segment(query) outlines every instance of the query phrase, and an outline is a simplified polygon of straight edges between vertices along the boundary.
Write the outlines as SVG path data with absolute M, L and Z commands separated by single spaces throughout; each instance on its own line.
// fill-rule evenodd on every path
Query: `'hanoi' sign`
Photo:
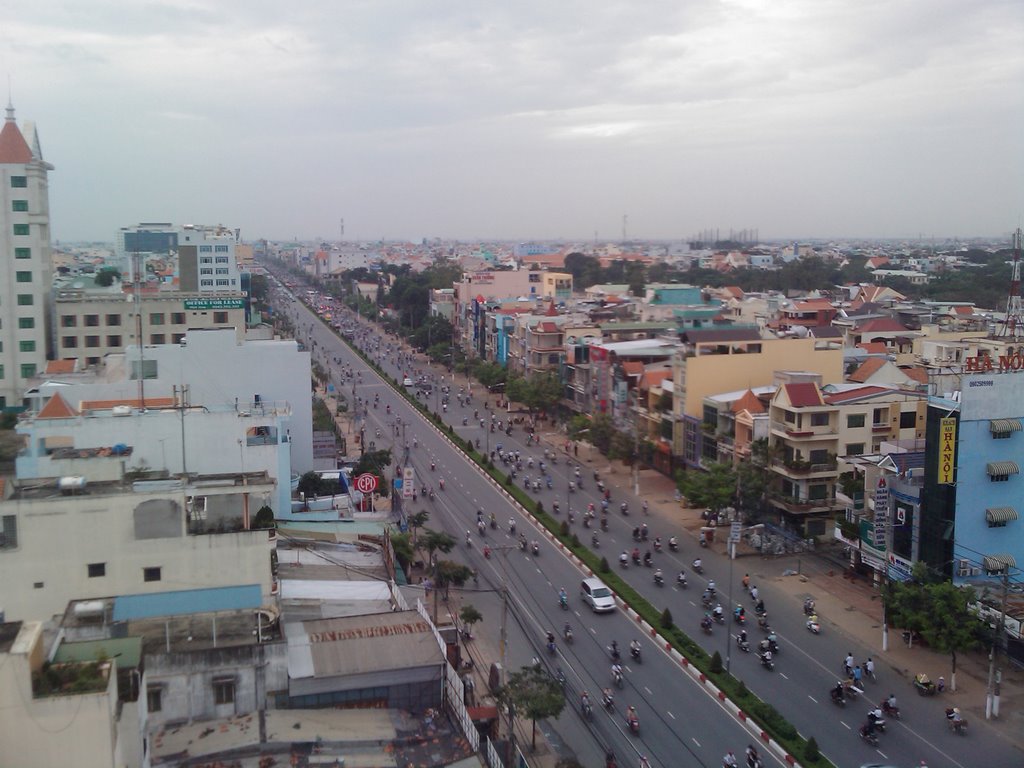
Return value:
M 954 464 L 956 444 L 957 419 L 952 417 L 940 418 L 939 437 L 938 468 L 938 484 L 952 484 L 954 477 Z
M 1024 355 L 1017 353 L 1005 355 L 1000 355 L 994 365 L 991 355 L 983 355 L 965 358 L 964 363 L 964 373 L 998 373 L 1013 372 L 1024 370 Z

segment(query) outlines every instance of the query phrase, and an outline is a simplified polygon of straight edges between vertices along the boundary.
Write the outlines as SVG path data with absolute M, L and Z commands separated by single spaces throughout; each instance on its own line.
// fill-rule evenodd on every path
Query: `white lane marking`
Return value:
M 645 685 L 644 689 L 647 693 L 649 695 L 653 695 L 652 691 L 647 687 Z
M 700 742 L 695 738 L 693 737 L 691 737 L 692 740 L 697 747 L 700 748 L 701 746 Z
M 840 720 L 840 722 L 843 726 L 849 730 L 851 730 L 850 726 L 845 723 L 844 721 Z
M 781 677 L 788 680 L 789 679 L 785 674 L 780 672 L 779 675 Z
M 819 702 L 812 696 L 808 695 L 808 698 L 813 702 L 817 704 Z
M 672 712 L 670 711 L 666 711 L 666 712 L 673 720 L 676 719 Z

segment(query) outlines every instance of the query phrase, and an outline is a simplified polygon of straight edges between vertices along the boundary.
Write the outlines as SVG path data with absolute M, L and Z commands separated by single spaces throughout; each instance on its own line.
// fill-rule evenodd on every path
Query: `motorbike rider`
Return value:
M 610 654 L 614 661 L 618 662 L 620 658 L 620 654 L 616 640 L 612 640 L 610 647 Z
M 630 650 L 631 656 L 635 658 L 639 656 L 641 651 L 641 646 L 638 640 L 634 639 L 630 641 Z
M 568 599 L 566 590 L 563 585 L 559 590 L 559 601 L 560 605 L 567 605 Z
M 678 545 L 678 541 L 676 536 L 669 537 L 668 546 L 673 550 L 677 549 Z
M 740 631 L 738 637 L 738 641 L 741 646 L 748 644 L 747 632 L 745 628 Z
M 835 701 L 841 702 L 845 700 L 845 688 L 842 681 L 837 681 L 836 685 L 831 691 L 831 698 Z
M 746 749 L 746 760 L 748 768 L 755 768 L 760 760 L 757 749 L 752 745 L 748 745 Z
M 654 572 L 653 577 L 655 583 L 661 584 L 663 581 L 663 571 L 659 568 Z
M 621 566 L 626 567 L 628 563 L 629 557 L 628 553 L 624 549 L 621 554 L 619 559 Z
M 733 752 L 729 751 L 723 758 L 723 768 L 736 768 L 737 764 L 736 758 Z
M 715 620 L 719 621 L 723 620 L 723 615 L 724 611 L 720 603 L 715 605 L 713 611 L 713 615 Z
M 890 693 L 888 698 L 883 702 L 883 709 L 888 712 L 897 712 L 898 708 L 895 695 L 892 693 Z
M 693 560 L 692 566 L 695 571 L 701 571 L 702 567 L 702 561 L 700 557 L 698 557 Z

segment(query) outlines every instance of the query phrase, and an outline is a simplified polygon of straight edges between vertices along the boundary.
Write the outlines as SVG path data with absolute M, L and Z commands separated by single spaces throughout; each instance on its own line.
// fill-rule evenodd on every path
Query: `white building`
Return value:
M 70 404 L 81 401 L 106 402 L 108 408 L 123 402 L 137 408 L 163 398 L 165 408 L 168 402 L 214 413 L 229 411 L 232 418 L 280 417 L 284 432 L 279 441 L 288 440 L 291 466 L 272 471 L 272 476 L 286 485 L 291 472 L 304 472 L 313 468 L 310 352 L 300 351 L 295 340 L 237 340 L 234 329 L 187 330 L 181 343 L 142 347 L 128 347 L 124 355 L 108 355 L 104 366 L 93 374 L 54 377 L 38 385 L 29 395 L 40 399 L 34 406 L 37 411 L 55 391 L 61 391 Z M 156 454 L 153 445 L 140 436 L 136 444 L 151 468 L 166 468 L 173 474 L 203 466 L 220 466 L 219 461 L 231 460 L 235 471 L 244 471 L 249 468 L 238 441 L 242 436 L 232 429 L 220 435 L 212 434 L 204 445 L 194 447 L 186 432 L 186 465 L 181 464 L 181 437 L 165 442 L 166 456 Z M 138 377 L 140 369 L 144 375 L 141 389 Z M 73 396 L 63 388 L 74 386 Z M 270 469 L 265 463 L 252 468 Z M 252 427 L 270 425 L 251 423 Z M 181 387 L 187 388 L 182 398 Z
M 236 251 L 241 231 L 220 226 L 192 225 L 176 225 L 169 223 L 141 223 L 135 226 L 122 228 L 117 233 L 116 259 L 122 270 L 134 276 L 133 254 L 167 257 L 176 254 L 178 261 L 178 286 L 181 291 L 188 292 L 239 291 L 241 287 Z
M 69 601 L 117 595 L 149 594 L 197 588 L 255 585 L 265 599 L 274 592 L 271 556 L 274 547 L 273 530 L 251 529 L 258 508 L 274 491 L 274 482 L 265 475 L 200 475 L 184 480 L 178 478 L 133 480 L 124 474 L 115 480 L 85 480 L 121 467 L 126 456 L 96 448 L 88 459 L 78 459 L 86 474 L 55 479 L 8 482 L 0 506 L 0 519 L 4 534 L 0 555 L 0 583 L 4 584 L 2 599 L 7 620 L 46 620 L 65 611 Z M 113 465 L 113 469 L 89 470 L 88 465 Z
M 26 125 L 26 135 L 16 126 L 13 107 L 9 105 L 3 127 L 0 131 L 0 203 L 0 377 L 0 410 L 19 406 L 28 380 L 43 370 L 47 358 L 50 326 L 48 300 L 52 276 L 47 172 L 53 168 L 42 159 L 38 138 L 33 127 Z

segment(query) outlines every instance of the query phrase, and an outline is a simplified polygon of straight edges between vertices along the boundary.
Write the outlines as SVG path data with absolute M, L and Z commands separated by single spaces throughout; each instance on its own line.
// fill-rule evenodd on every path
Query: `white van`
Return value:
M 599 579 L 595 577 L 583 579 L 581 586 L 581 593 L 584 601 L 591 607 L 592 611 L 598 613 L 616 610 L 616 604 L 614 596 L 610 589 Z

